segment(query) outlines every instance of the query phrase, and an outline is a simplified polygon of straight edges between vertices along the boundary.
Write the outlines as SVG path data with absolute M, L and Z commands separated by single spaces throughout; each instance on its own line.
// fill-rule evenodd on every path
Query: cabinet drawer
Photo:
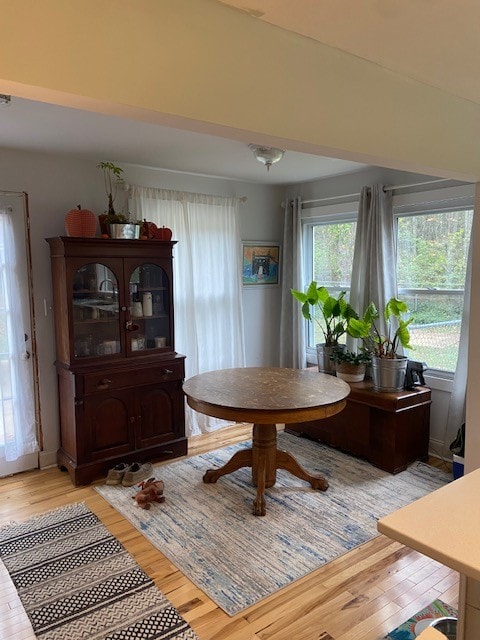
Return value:
M 184 370 L 183 363 L 166 362 L 163 366 L 145 369 L 109 372 L 109 371 L 92 374 L 86 374 L 84 378 L 84 393 L 89 394 L 112 389 L 117 389 L 147 385 L 182 379 L 184 375 Z

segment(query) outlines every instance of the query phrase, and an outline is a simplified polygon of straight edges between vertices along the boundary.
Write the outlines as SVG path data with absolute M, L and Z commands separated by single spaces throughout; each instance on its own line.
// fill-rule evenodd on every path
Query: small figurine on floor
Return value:
M 166 497 L 163 495 L 164 483 L 162 480 L 155 480 L 155 478 L 150 478 L 150 479 L 143 481 L 138 485 L 141 489 L 135 496 L 132 496 L 140 507 L 147 510 L 150 509 L 152 502 L 164 503 Z

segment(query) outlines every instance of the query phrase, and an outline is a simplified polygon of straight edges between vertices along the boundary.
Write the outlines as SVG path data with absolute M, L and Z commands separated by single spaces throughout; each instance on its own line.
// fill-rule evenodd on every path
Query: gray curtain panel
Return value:
M 301 212 L 302 206 L 300 198 L 295 198 L 292 202 L 286 203 L 285 212 L 282 269 L 282 276 L 281 280 L 282 294 L 280 325 L 280 366 L 285 367 L 302 368 L 306 367 L 305 322 L 301 314 L 300 306 L 291 293 L 291 289 L 303 290 L 302 268 L 303 270 Z
M 465 421 L 466 415 L 466 396 L 468 365 L 469 329 L 470 303 L 472 248 L 472 234 L 469 246 L 464 294 L 464 300 L 458 354 L 448 411 L 445 433 L 443 440 L 444 447 L 443 454 L 446 458 L 450 456 L 449 445 L 456 437 L 458 430 Z
M 370 302 L 374 302 L 381 315 L 378 324 L 381 330 L 385 329 L 383 321 L 383 310 L 387 301 L 393 296 L 397 295 L 396 255 L 396 242 L 393 218 L 392 197 L 391 191 L 385 192 L 382 185 L 376 184 L 362 188 L 360 199 L 353 259 L 350 298 L 350 305 L 362 315 Z M 354 341 L 348 348 L 354 348 Z

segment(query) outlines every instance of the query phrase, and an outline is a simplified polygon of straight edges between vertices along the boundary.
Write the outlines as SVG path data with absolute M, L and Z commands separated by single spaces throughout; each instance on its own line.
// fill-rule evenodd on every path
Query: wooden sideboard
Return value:
M 404 470 L 408 465 L 416 460 L 425 460 L 428 456 L 431 391 L 428 387 L 419 386 L 414 389 L 390 393 L 374 391 L 372 381 L 366 380 L 359 383 L 350 383 L 351 390 L 345 409 L 334 416 L 320 420 L 286 425 L 285 431 L 298 436 L 305 436 L 359 457 L 365 458 L 374 465 L 390 473 L 397 473 Z

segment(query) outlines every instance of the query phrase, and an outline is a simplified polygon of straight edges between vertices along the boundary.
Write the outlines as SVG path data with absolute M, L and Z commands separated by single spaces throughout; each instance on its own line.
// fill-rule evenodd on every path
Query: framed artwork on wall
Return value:
M 242 282 L 244 286 L 256 286 L 279 285 L 280 261 L 280 244 L 272 242 L 253 242 L 247 241 L 242 243 L 243 253 L 243 263 Z

